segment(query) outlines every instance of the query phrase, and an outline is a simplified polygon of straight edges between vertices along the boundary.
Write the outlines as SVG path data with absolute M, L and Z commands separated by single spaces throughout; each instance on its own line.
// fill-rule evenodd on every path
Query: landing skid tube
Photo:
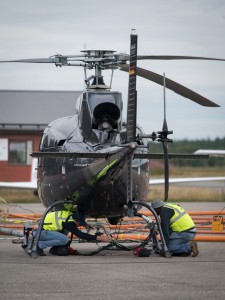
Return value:
M 147 224 L 148 229 L 149 227 L 149 234 L 144 241 L 140 242 L 142 243 L 137 246 L 133 247 L 126 247 L 121 243 L 114 239 L 113 238 L 111 243 L 105 246 L 101 247 L 96 251 L 92 252 L 88 254 L 79 254 L 86 256 L 96 255 L 104 250 L 109 250 L 116 249 L 128 251 L 132 250 L 136 250 L 138 248 L 146 246 L 151 242 L 151 247 L 154 253 L 167 258 L 171 258 L 171 255 L 167 248 L 161 227 L 160 222 L 156 213 L 154 209 L 150 206 L 144 202 L 140 201 L 132 201 L 128 206 L 128 217 L 134 217 L 136 216 L 143 219 Z M 137 206 L 142 206 L 146 207 L 151 212 L 155 218 L 155 222 L 149 217 L 143 214 L 137 212 Z M 103 225 L 99 223 L 91 224 L 91 225 L 99 230 L 101 228 L 105 234 L 112 236 L 108 230 Z M 157 237 L 157 232 L 159 232 L 161 238 L 160 242 Z
M 166 245 L 165 240 L 158 217 L 158 216 L 154 209 L 146 203 L 141 201 L 133 201 L 129 204 L 128 211 L 128 217 L 130 213 L 135 216 L 135 215 L 140 217 L 146 221 L 148 226 L 150 230 L 150 237 L 152 238 L 153 246 L 153 251 L 157 254 L 164 256 L 168 258 L 172 257 Z M 153 215 L 155 218 L 155 222 L 149 217 L 148 217 L 143 214 L 136 212 L 136 206 L 142 206 L 146 207 L 149 211 L 151 211 Z M 157 225 L 157 228 L 159 232 L 161 238 L 161 242 L 158 241 L 155 225 Z
M 141 218 L 146 221 L 148 227 L 150 232 L 149 235 L 144 242 L 140 243 L 142 247 L 148 244 L 151 238 L 153 245 L 153 249 L 154 253 L 164 256 L 168 258 L 171 257 L 170 253 L 167 248 L 158 217 L 154 209 L 146 203 L 141 201 L 134 201 L 129 205 L 128 212 L 128 216 L 136 216 Z M 39 222 L 39 226 L 37 230 L 37 233 L 35 237 L 31 234 L 32 228 L 25 226 L 24 231 L 24 242 L 22 246 L 28 255 L 35 259 L 38 257 L 38 244 L 46 215 L 54 208 L 66 204 L 74 204 L 74 202 L 70 200 L 65 201 L 63 200 L 61 201 L 57 201 L 47 208 Z M 109 249 L 115 247 L 121 250 L 135 250 L 124 246 L 115 240 L 113 240 L 110 244 L 99 249 L 96 253 L 92 253 L 92 255 L 100 252 L 103 250 Z M 143 206 L 147 208 L 152 213 L 155 218 L 155 222 L 149 217 L 144 215 L 137 212 L 136 206 Z M 156 228 L 156 224 L 161 237 L 161 243 L 157 238 Z M 100 224 L 96 224 L 96 227 L 100 227 Z M 109 235 L 109 232 L 105 232 L 105 233 Z
M 45 218 L 48 213 L 54 208 L 65 204 L 70 204 L 74 205 L 74 202 L 71 200 L 66 200 L 68 201 L 60 200 L 62 201 L 57 201 L 47 208 L 39 222 L 39 227 L 38 227 L 36 236 L 30 235 L 31 230 L 32 229 L 24 227 L 24 243 L 22 246 L 27 254 L 31 256 L 32 258 L 36 259 L 38 256 L 38 251 L 37 251 L 39 239 L 40 239 L 41 231 L 43 227 Z
M 111 243 L 105 246 L 100 247 L 98 250 L 87 254 L 79 254 L 85 256 L 90 256 L 95 255 L 105 250 L 111 250 L 115 249 L 127 251 L 135 250 L 148 246 L 150 253 L 155 253 L 164 257 L 169 258 L 171 257 L 170 253 L 167 248 L 158 217 L 154 209 L 150 206 L 144 202 L 138 201 L 134 201 L 129 203 L 128 208 L 128 217 L 138 217 L 143 219 L 147 224 L 149 230 L 149 234 L 146 239 L 137 245 L 133 246 L 125 246 L 122 242 L 118 242 L 116 239 L 112 239 Z M 142 206 L 146 207 L 150 211 L 151 211 L 155 218 L 155 222 L 149 217 L 143 214 L 137 212 L 137 206 Z M 103 224 L 99 223 L 91 224 L 92 227 L 97 228 L 97 230 L 102 229 L 104 233 L 112 237 L 111 233 L 107 230 Z M 158 240 L 157 236 L 157 232 L 159 232 L 161 237 L 161 241 Z M 120 235 L 118 232 L 118 236 Z M 151 246 L 150 244 L 151 241 Z

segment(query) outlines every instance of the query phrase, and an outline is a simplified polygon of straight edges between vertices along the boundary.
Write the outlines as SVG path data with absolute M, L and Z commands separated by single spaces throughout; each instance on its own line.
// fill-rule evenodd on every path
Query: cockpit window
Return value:
M 97 128 L 101 130 L 112 129 L 118 128 L 118 123 L 121 122 L 122 112 L 122 100 L 121 93 L 89 93 L 88 96 L 88 102 L 90 110 L 92 114 L 93 122 L 92 121 L 93 127 L 93 128 Z
M 111 103 L 115 104 L 120 110 L 121 112 L 123 108 L 122 105 L 122 100 L 121 93 L 89 93 L 88 96 L 88 102 L 92 113 L 96 106 L 104 102 Z

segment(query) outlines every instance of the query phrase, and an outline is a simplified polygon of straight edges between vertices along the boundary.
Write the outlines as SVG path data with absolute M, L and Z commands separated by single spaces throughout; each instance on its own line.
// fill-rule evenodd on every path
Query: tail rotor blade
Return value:
M 169 171 L 168 154 L 168 145 L 167 140 L 164 140 L 162 143 L 163 147 L 164 157 L 164 178 L 165 182 L 164 189 L 164 199 L 166 202 L 168 198 L 169 186 Z
M 173 132 L 168 130 L 168 129 L 166 117 L 166 78 L 164 73 L 163 76 L 163 85 L 164 95 L 163 99 L 164 103 L 164 118 L 163 122 L 162 131 L 158 132 L 159 136 L 158 141 L 162 142 L 164 157 L 164 178 L 165 182 L 164 189 L 164 196 L 166 202 L 168 198 L 169 186 L 169 171 L 168 152 L 168 142 L 172 142 L 172 140 L 167 137 L 168 135 L 172 133 Z
M 168 131 L 168 128 L 166 118 L 166 84 L 165 73 L 163 73 L 163 83 L 164 99 L 164 117 L 163 126 L 162 130 L 164 130 Z
M 165 179 L 164 194 L 165 202 L 168 198 L 169 184 L 169 171 L 168 154 L 168 149 L 167 136 L 163 141 L 164 160 L 164 173 Z M 164 99 L 164 117 L 163 126 L 162 130 L 165 132 L 168 132 L 168 129 L 166 117 L 166 84 L 165 73 L 163 73 L 163 81 Z

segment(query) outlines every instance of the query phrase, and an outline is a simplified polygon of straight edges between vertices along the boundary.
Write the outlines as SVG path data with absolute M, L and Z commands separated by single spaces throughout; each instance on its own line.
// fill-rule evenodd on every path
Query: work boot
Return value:
M 56 255 L 57 247 L 58 246 L 54 246 L 50 248 L 49 253 L 49 254 Z
M 46 256 L 46 255 L 43 250 L 44 249 L 41 249 L 38 245 L 37 248 L 37 254 L 40 256 Z
M 190 240 L 191 251 L 191 255 L 192 257 L 196 257 L 199 253 L 197 242 L 192 240 L 191 242 Z
M 67 245 L 63 245 L 65 246 L 53 246 L 51 249 L 50 247 L 49 254 L 61 256 L 67 256 L 68 254 L 68 249 Z
M 173 253 L 172 256 L 185 257 L 191 256 L 191 252 L 183 252 L 179 253 Z
M 191 252 L 182 252 L 184 253 L 180 253 L 180 257 L 186 257 L 191 256 Z

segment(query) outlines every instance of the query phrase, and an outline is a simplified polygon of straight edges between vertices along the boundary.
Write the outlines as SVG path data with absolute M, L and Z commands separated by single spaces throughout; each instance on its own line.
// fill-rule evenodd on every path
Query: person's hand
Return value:
M 96 237 L 97 241 L 106 242 L 111 242 L 112 238 L 106 235 L 100 235 Z
M 87 232 L 91 231 L 93 228 L 91 225 L 87 224 L 86 227 Z

